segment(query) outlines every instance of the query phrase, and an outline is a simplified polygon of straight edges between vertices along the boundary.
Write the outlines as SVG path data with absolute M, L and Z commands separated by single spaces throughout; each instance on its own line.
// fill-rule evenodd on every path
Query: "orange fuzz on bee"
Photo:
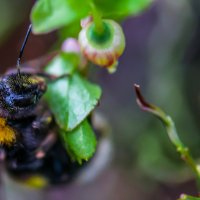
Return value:
M 6 123 L 6 119 L 2 118 L 0 118 L 0 145 L 4 145 L 9 146 L 15 142 L 16 140 L 16 135 L 14 129 L 13 129 Z

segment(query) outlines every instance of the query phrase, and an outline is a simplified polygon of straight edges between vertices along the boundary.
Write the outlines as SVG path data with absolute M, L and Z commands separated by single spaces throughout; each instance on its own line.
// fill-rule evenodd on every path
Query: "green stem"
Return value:
M 89 0 L 89 2 L 92 12 L 93 19 L 95 26 L 95 32 L 100 35 L 103 33 L 104 29 L 102 18 L 101 14 L 100 14 L 95 5 L 93 1 L 94 0 Z
M 192 170 L 195 174 L 197 179 L 197 184 L 200 189 L 200 171 L 199 167 L 196 163 L 189 151 L 189 148 L 183 144 L 179 137 L 174 123 L 170 116 L 169 116 L 163 112 L 160 108 L 147 102 L 142 95 L 140 91 L 140 87 L 137 85 L 135 85 L 135 90 L 137 97 L 137 102 L 141 109 L 147 112 L 151 113 L 156 116 L 162 121 L 165 126 L 170 140 L 175 146 L 178 152 L 180 153 L 181 157 L 187 164 Z
M 170 116 L 164 115 L 166 116 L 162 116 L 162 118 L 160 118 L 164 123 L 169 137 L 171 142 L 174 144 L 177 150 L 180 154 L 182 159 L 188 164 L 195 174 L 197 178 L 199 184 L 200 182 L 200 172 L 198 168 L 198 166 L 195 161 L 191 155 L 189 151 L 189 148 L 183 144 L 179 137 L 174 123 Z M 156 116 L 160 117 L 159 115 Z

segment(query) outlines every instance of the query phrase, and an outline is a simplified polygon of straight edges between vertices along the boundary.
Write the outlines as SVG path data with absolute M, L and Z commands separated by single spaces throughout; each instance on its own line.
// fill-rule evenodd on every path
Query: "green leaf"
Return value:
M 96 138 L 94 133 L 91 127 L 87 121 L 88 120 L 84 120 L 78 127 L 70 132 L 68 132 L 61 130 L 60 134 L 63 139 L 65 143 L 66 148 L 68 152 L 71 157 L 71 159 L 77 161 L 81 164 L 82 162 L 82 160 L 87 160 L 86 161 L 92 157 L 95 152 L 96 148 Z
M 48 74 L 57 75 L 55 76 L 60 76 L 64 74 L 72 74 L 79 64 L 80 62 L 80 58 L 78 54 L 74 53 L 68 53 L 62 52 L 51 61 L 45 69 L 46 72 L 48 72 Z
M 102 14 L 104 18 L 105 17 L 116 19 L 122 19 L 129 16 L 138 14 L 148 7 L 154 0 L 114 0 L 108 0 L 110 1 L 102 0 L 94 0 L 95 4 L 98 9 Z
M 89 82 L 78 74 L 77 72 L 66 77 L 61 78 L 55 81 L 48 84 L 48 89 L 45 95 L 45 98 L 49 106 L 55 117 L 57 124 L 63 129 L 67 131 L 71 130 L 78 126 L 91 112 L 97 105 L 101 95 L 101 91 L 100 87 Z M 54 60 L 46 67 L 46 72 L 53 74 L 61 75 L 67 73 L 65 72 L 70 72 L 71 67 L 73 70 L 73 67 L 69 66 L 69 60 L 65 61 L 66 57 L 62 54 Z
M 31 20 L 33 25 L 33 29 L 34 33 L 46 33 L 51 31 L 62 27 L 63 26 L 69 25 L 71 23 L 80 19 L 88 14 L 89 8 L 90 7 L 86 6 L 84 1 L 80 1 L 75 4 L 74 2 L 67 0 L 38 0 L 32 10 L 31 15 Z
M 38 0 L 32 10 L 31 16 L 31 20 L 33 25 L 33 31 L 36 33 L 46 33 L 51 31 L 62 27 L 71 25 L 72 28 L 77 23 L 79 24 L 81 19 L 91 14 L 90 2 L 91 0 L 84 1 L 82 0 Z M 108 18 L 118 19 L 122 19 L 128 16 L 132 15 L 136 15 L 141 12 L 151 4 L 153 0 L 108 0 L 93 0 L 96 6 L 97 10 L 99 10 L 103 17 Z

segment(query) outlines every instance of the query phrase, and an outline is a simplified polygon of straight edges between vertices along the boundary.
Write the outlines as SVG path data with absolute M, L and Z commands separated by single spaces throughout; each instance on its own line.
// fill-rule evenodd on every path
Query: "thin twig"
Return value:
M 160 108 L 147 102 L 142 95 L 140 91 L 140 86 L 135 84 L 134 86 L 137 98 L 137 102 L 140 108 L 145 111 L 151 113 L 155 116 L 159 118 L 163 123 L 166 128 L 170 141 L 173 143 L 177 150 L 180 154 L 182 159 L 185 161 L 195 174 L 197 178 L 197 183 L 200 183 L 200 172 L 199 167 L 192 156 L 189 151 L 189 148 L 183 144 L 183 143 L 179 137 L 174 123 L 170 116 L 169 116 L 163 112 Z

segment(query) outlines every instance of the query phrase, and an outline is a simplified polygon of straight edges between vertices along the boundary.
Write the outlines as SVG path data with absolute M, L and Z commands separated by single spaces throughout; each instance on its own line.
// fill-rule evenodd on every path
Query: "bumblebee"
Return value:
M 7 171 L 15 177 L 25 177 L 39 174 L 46 178 L 51 183 L 59 183 L 69 181 L 80 168 L 78 164 L 71 162 L 70 158 L 60 140 L 57 133 L 57 127 L 51 112 L 41 98 L 47 89 L 47 80 L 49 77 L 41 73 L 26 72 L 21 71 L 20 66 L 20 61 L 22 57 L 24 49 L 31 31 L 32 26 L 30 25 L 21 48 L 17 62 L 17 69 L 7 73 L 0 78 L 0 138 L 1 154 L 0 159 L 4 160 Z

